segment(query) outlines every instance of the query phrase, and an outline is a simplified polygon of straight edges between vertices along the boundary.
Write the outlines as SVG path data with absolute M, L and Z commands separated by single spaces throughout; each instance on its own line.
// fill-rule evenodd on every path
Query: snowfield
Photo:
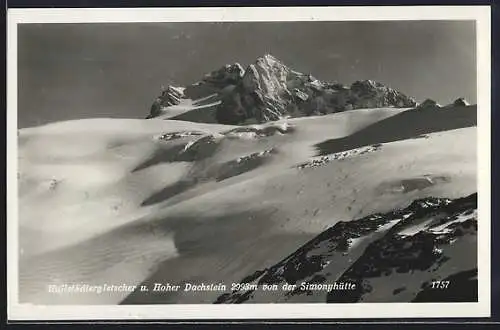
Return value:
M 229 286 L 257 270 L 272 266 L 315 236 L 340 221 L 347 221 L 406 207 L 415 200 L 426 197 L 460 198 L 477 192 L 476 130 L 476 106 L 464 106 L 435 110 L 386 108 L 353 110 L 321 116 L 288 119 L 251 126 L 234 126 L 193 122 L 159 117 L 149 120 L 117 119 L 94 119 L 63 122 L 19 130 L 19 281 L 20 302 L 44 304 L 191 303 L 213 303 L 221 292 L 106 293 L 56 294 L 47 292 L 47 285 L 71 283 L 129 285 L 164 283 L 224 283 Z M 173 108 L 172 117 L 214 106 L 210 99 L 205 105 L 181 104 Z M 405 229 L 404 234 L 412 235 L 428 222 Z M 361 254 L 366 244 L 361 240 L 355 249 Z

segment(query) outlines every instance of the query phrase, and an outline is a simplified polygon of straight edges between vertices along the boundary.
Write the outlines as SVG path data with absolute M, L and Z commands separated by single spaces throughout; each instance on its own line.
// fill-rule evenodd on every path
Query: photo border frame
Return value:
M 206 319 L 301 319 L 315 317 L 322 319 L 332 317 L 331 307 L 335 307 L 334 315 L 344 319 L 357 318 L 361 310 L 364 318 L 386 318 L 401 317 L 405 318 L 476 317 L 489 317 L 491 313 L 491 276 L 490 225 L 480 224 L 478 233 L 479 303 L 443 303 L 453 306 L 453 310 L 443 312 L 442 303 L 401 303 L 327 304 L 272 304 L 230 305 L 167 305 L 143 306 L 139 305 L 119 306 L 104 306 L 107 310 L 101 314 L 103 306 L 20 306 L 15 299 L 17 292 L 17 221 L 17 166 L 17 35 L 13 25 L 31 23 L 105 23 L 144 22 L 149 18 L 149 22 L 163 22 L 208 21 L 273 21 L 284 17 L 292 21 L 325 20 L 393 20 L 412 19 L 415 15 L 426 20 L 474 19 L 478 22 L 477 31 L 478 130 L 484 130 L 478 133 L 478 154 L 479 218 L 491 219 L 491 139 L 491 30 L 490 11 L 488 6 L 473 6 L 469 7 L 455 6 L 432 6 L 415 8 L 401 7 L 368 7 L 369 15 L 363 16 L 361 7 L 284 7 L 171 8 L 97 9 L 84 8 L 76 9 L 11 9 L 8 16 L 7 59 L 7 215 L 7 268 L 8 316 L 17 321 L 40 320 L 124 320 L 132 318 L 146 320 L 167 319 L 172 320 L 201 318 Z M 188 11 L 194 16 L 184 17 L 178 13 Z M 404 311 L 400 305 L 411 306 L 411 311 Z M 287 15 L 276 16 L 277 11 L 286 11 Z M 176 315 L 165 314 L 165 307 Z M 321 305 L 332 306 L 324 310 Z M 205 314 L 199 311 L 205 308 Z M 374 19 L 369 16 L 379 15 Z M 95 311 L 87 312 L 95 307 Z

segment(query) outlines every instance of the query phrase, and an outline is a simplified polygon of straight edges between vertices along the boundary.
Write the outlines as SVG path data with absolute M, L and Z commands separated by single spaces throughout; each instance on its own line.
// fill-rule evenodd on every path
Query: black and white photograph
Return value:
M 288 19 L 286 8 L 274 9 L 274 20 L 237 19 L 248 13 L 243 10 L 207 11 L 205 19 L 190 18 L 186 8 L 186 19 L 114 20 L 110 13 L 85 20 L 85 13 L 47 16 L 31 20 L 18 11 L 9 42 L 9 179 L 9 233 L 10 300 L 19 309 L 43 307 L 36 316 L 64 306 L 64 317 L 75 318 L 85 314 L 69 315 L 72 306 L 85 306 L 105 314 L 108 307 L 132 316 L 136 307 L 146 319 L 148 307 L 171 319 L 196 306 L 201 316 L 232 310 L 220 305 L 235 305 L 248 316 L 270 315 L 276 306 L 297 311 L 307 305 L 307 317 L 315 317 L 315 312 L 333 317 L 351 317 L 376 305 L 386 315 L 420 315 L 419 308 L 441 315 L 489 314 L 489 212 L 485 211 L 488 181 L 488 144 L 489 98 L 487 49 L 488 24 L 477 22 L 490 12 L 475 6 L 455 11 L 442 7 L 443 16 L 419 17 L 413 8 L 386 8 L 389 19 L 378 17 L 373 9 L 360 7 L 349 10 L 345 21 L 328 8 L 310 9 L 295 19 Z M 303 19 L 315 11 L 319 19 Z M 264 15 L 266 8 L 251 12 Z M 30 318 L 25 309 L 21 318 Z M 300 313 L 287 317 L 305 317 Z

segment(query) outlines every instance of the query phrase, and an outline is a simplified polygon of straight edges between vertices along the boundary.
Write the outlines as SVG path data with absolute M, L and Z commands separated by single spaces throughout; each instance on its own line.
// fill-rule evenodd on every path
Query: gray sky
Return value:
M 462 96 L 476 103 L 476 86 L 475 27 L 472 21 L 403 21 L 398 22 L 292 22 L 248 23 L 164 23 L 98 24 L 19 24 L 18 39 L 18 99 L 19 127 L 28 127 L 55 121 L 94 117 L 144 118 L 148 114 L 150 105 L 159 92 L 161 85 L 184 85 L 196 82 L 206 73 L 228 63 L 240 62 L 244 67 L 265 53 L 270 53 L 295 70 L 314 75 L 318 79 L 349 84 L 356 80 L 374 79 L 421 100 L 431 97 L 444 105 Z

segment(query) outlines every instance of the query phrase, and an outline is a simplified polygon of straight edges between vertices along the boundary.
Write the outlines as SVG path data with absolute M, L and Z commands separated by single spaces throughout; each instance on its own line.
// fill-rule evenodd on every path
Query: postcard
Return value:
M 8 315 L 10 320 L 100 320 L 313 319 L 481 317 L 490 316 L 490 7 L 484 6 L 376 7 L 184 8 L 76 9 L 10 9 L 8 15 Z

